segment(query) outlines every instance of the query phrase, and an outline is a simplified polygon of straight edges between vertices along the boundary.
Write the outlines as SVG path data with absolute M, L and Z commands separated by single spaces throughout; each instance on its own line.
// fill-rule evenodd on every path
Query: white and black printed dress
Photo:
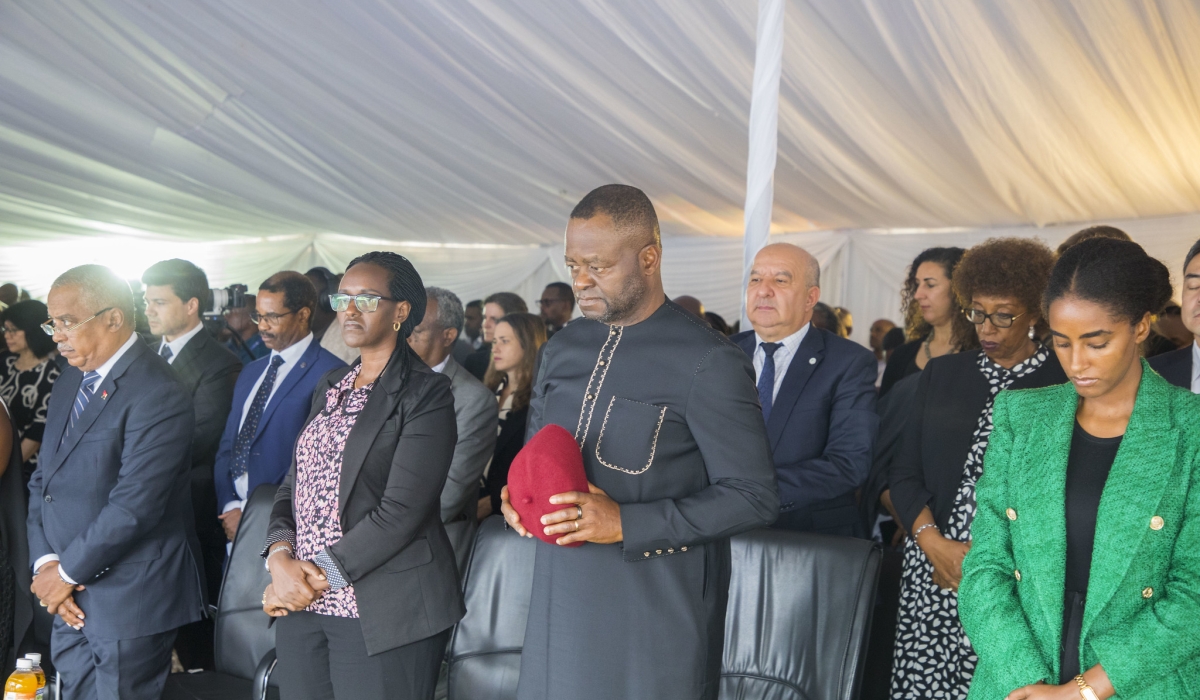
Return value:
M 891 691 L 891 700 L 960 700 L 965 698 L 978 660 L 959 622 L 956 592 L 942 589 L 932 581 L 933 567 L 911 537 L 906 540 Z M 973 436 L 947 529 L 942 536 L 962 542 L 970 541 L 970 527 L 976 512 L 975 488 L 983 470 L 984 456 L 992 428 L 992 412 L 995 396 L 1012 385 L 1015 380 L 1037 370 L 1051 355 L 1047 348 L 1040 346 L 1032 357 L 1010 369 L 1003 368 L 979 351 L 977 366 L 987 380 L 990 392 Z

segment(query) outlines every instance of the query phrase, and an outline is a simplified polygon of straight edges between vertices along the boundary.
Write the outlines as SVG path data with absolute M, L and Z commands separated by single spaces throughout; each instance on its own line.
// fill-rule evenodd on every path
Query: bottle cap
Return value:
M 34 666 L 39 666 L 42 657 L 40 653 L 29 653 L 25 655 L 25 658 L 30 660 Z
M 28 659 L 18 659 L 17 662 L 17 671 L 32 671 L 32 661 Z

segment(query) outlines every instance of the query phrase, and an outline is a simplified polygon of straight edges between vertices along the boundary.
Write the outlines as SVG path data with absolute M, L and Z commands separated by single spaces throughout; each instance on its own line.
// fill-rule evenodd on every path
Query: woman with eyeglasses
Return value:
M 48 309 L 41 301 L 31 300 L 15 304 L 4 311 L 0 318 L 10 354 L 4 354 L 0 375 L 0 397 L 8 407 L 22 455 L 22 481 L 27 485 L 37 465 L 37 455 L 42 439 L 51 391 L 60 371 L 52 356 L 56 346 L 53 339 L 39 326 L 48 319 Z
M 1053 253 L 1044 245 L 1031 239 L 992 239 L 968 250 L 955 270 L 953 289 L 964 316 L 974 327 L 980 350 L 932 358 L 921 373 L 900 447 L 889 476 L 892 503 L 909 537 L 905 548 L 891 692 L 893 700 L 966 697 L 977 659 L 959 621 L 956 592 L 962 576 L 962 561 L 971 546 L 970 528 L 975 512 L 975 485 L 983 470 L 983 458 L 992 426 L 992 406 L 999 391 L 1063 384 L 1067 379 L 1054 355 L 1040 341 L 1046 326 L 1040 311 L 1040 301 L 1054 263 Z
M 393 252 L 374 252 L 352 260 L 337 293 L 329 296 L 348 346 L 360 350 L 361 358 L 354 366 L 330 371 L 317 385 L 309 418 L 295 445 L 293 466 L 277 493 L 264 554 L 272 581 L 263 595 L 264 611 L 278 618 L 276 640 L 282 696 L 291 699 L 432 698 L 450 630 L 464 613 L 455 557 L 440 518 L 440 493 L 448 473 L 457 437 L 450 379 L 428 368 L 405 341 L 426 311 L 425 285 L 410 262 Z
M 500 512 L 500 492 L 506 484 L 509 468 L 524 445 L 529 405 L 532 391 L 534 365 L 539 350 L 547 339 L 547 325 L 541 317 L 526 313 L 512 313 L 501 318 L 496 324 L 493 334 L 492 359 L 483 383 L 496 394 L 499 414 L 498 436 L 492 460 L 487 468 L 477 512 L 478 520 Z

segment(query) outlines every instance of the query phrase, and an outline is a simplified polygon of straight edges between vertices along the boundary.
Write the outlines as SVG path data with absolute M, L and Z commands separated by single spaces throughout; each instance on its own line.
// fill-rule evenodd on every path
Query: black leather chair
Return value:
M 479 528 L 467 566 L 464 586 L 467 614 L 456 626 L 450 642 L 448 680 L 448 700 L 510 700 L 515 698 L 531 590 L 536 540 L 520 537 L 514 531 L 505 529 L 502 517 L 493 516 L 484 520 Z
M 226 569 L 216 613 L 215 646 L 215 672 L 171 674 L 168 679 L 163 700 L 231 700 L 237 698 L 278 700 L 278 689 L 269 677 L 275 665 L 275 633 L 269 617 L 262 612 L 262 593 L 271 580 L 260 556 L 277 487 L 272 485 L 263 485 L 256 489 L 247 501 Z
M 880 566 L 880 552 L 874 542 L 772 530 L 758 530 L 732 539 L 732 563 L 720 697 L 724 700 L 854 700 L 858 693 Z M 465 583 L 466 615 L 456 628 L 450 644 L 448 700 L 515 700 L 532 577 L 535 542 L 505 529 L 500 517 L 491 517 L 481 524 L 468 566 Z
M 732 572 L 727 613 L 720 697 L 724 700 L 855 700 L 859 692 L 881 561 L 880 547 L 869 541 L 768 529 L 750 532 L 732 539 Z

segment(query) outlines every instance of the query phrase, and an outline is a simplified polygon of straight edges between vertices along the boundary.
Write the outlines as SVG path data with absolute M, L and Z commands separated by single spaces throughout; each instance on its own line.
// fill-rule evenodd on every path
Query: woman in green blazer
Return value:
M 1168 384 L 1141 360 L 1138 345 L 1147 337 L 1152 316 L 1171 298 L 1168 270 L 1132 242 L 1093 238 L 1066 251 L 1055 266 L 1044 300 L 1056 352 L 1071 382 L 1060 386 L 1001 394 L 995 404 L 994 426 L 977 490 L 978 511 L 972 527 L 973 546 L 965 559 L 959 597 L 960 618 L 980 660 L 968 696 L 969 700 L 1072 700 L 1078 699 L 1171 700 L 1200 697 L 1200 482 L 1200 398 Z

